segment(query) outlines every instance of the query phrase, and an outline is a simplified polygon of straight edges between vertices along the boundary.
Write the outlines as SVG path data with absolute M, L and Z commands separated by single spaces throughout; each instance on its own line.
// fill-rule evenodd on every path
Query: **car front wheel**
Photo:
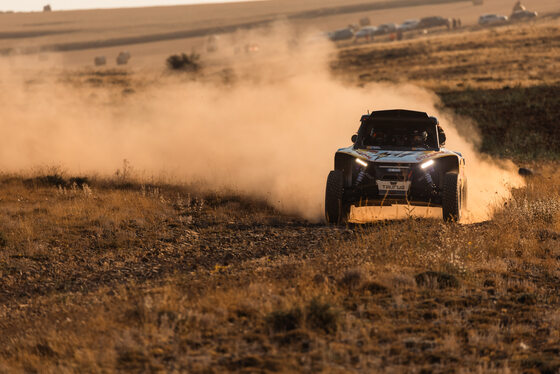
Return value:
M 326 184 L 325 205 L 325 213 L 326 221 L 331 224 L 345 224 L 348 219 L 350 209 L 344 202 L 343 198 L 344 186 L 344 176 L 342 171 L 338 170 L 334 170 L 329 173 Z
M 461 216 L 462 204 L 464 200 L 463 189 L 461 186 L 459 175 L 455 172 L 447 172 L 444 177 L 442 201 L 442 209 L 444 222 L 456 222 L 460 220 Z

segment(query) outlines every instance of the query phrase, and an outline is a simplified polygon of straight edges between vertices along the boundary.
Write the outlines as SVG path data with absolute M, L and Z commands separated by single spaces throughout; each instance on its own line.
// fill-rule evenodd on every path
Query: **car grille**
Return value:
M 404 181 L 410 179 L 410 173 L 413 164 L 375 164 L 375 173 L 376 179 L 386 181 Z

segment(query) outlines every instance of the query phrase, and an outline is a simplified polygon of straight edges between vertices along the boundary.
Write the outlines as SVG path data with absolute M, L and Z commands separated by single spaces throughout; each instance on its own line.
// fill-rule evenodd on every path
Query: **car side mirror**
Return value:
M 351 139 L 352 143 L 356 143 L 358 137 L 357 134 L 353 134 L 355 135 L 352 135 Z
M 439 141 L 441 146 L 444 146 L 446 141 L 446 137 L 445 133 L 441 132 L 440 131 L 439 137 Z

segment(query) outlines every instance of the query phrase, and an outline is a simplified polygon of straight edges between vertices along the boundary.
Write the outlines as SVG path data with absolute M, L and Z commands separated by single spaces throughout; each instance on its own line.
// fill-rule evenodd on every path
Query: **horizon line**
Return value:
M 30 9 L 29 7 L 18 9 L 0 9 L 0 13 L 8 14 L 13 13 L 43 13 L 43 6 L 51 5 L 52 12 L 81 11 L 96 10 L 114 10 L 123 9 L 146 8 L 171 7 L 184 6 L 209 5 L 230 4 L 235 3 L 258 2 L 269 1 L 267 0 L 190 0 L 192 1 L 187 0 L 183 1 L 171 1 L 164 4 L 158 3 L 142 5 L 130 5 L 120 4 L 116 6 L 106 6 L 94 7 L 96 6 L 88 7 L 72 7 L 56 8 L 51 3 L 45 2 L 42 7 Z

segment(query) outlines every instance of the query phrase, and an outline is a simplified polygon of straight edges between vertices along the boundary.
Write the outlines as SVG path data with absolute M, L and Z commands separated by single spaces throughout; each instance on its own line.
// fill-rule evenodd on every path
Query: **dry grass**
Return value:
M 406 82 L 426 87 L 440 92 L 469 89 L 500 89 L 508 87 L 543 85 L 559 85 L 557 72 L 560 67 L 560 43 L 558 21 L 540 23 L 533 25 L 513 25 L 456 34 L 424 38 L 388 44 L 386 43 L 345 49 L 340 52 L 340 58 L 334 65 L 334 69 L 351 81 L 362 84 L 372 81 Z
M 93 180 L 89 189 L 33 186 L 17 178 L 4 178 L 1 188 L 3 246 L 1 259 L 2 291 L 0 369 L 49 372 L 72 371 L 185 371 L 194 372 L 252 370 L 278 371 L 313 370 L 403 371 L 425 368 L 499 372 L 532 368 L 553 372 L 560 368 L 556 355 L 560 346 L 555 309 L 560 301 L 556 292 L 560 254 L 560 178 L 545 169 L 542 176 L 529 179 L 527 187 L 516 191 L 508 204 L 496 210 L 494 221 L 471 225 L 448 225 L 435 220 L 409 219 L 338 229 L 313 226 L 272 212 L 268 207 L 249 202 L 218 203 L 209 196 L 202 208 L 193 208 L 195 218 L 185 219 L 186 186 L 144 190 L 138 185 L 121 190 Z M 265 218 L 272 213 L 277 217 L 273 224 Z M 240 224 L 229 223 L 232 216 L 238 216 Z M 247 206 L 245 218 L 239 204 Z

